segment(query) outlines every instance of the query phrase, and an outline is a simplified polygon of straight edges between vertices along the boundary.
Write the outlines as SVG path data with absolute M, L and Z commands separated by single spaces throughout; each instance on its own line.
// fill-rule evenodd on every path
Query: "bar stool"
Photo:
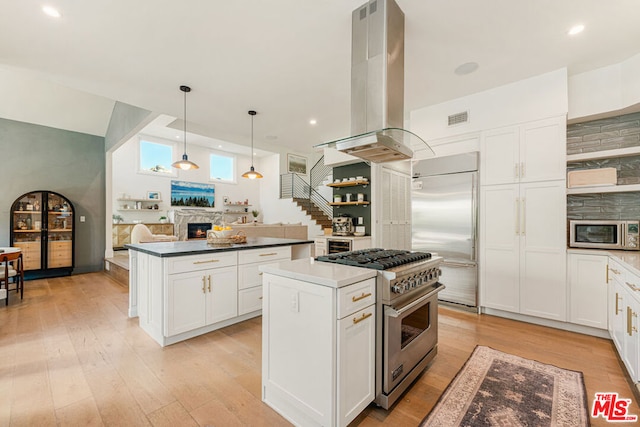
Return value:
M 24 275 L 22 254 L 20 250 L 13 250 L 0 253 L 0 299 L 5 298 L 5 305 L 8 305 L 9 297 L 9 282 L 11 278 L 16 285 L 16 292 L 20 291 L 20 298 L 23 299 L 24 287 Z M 1 288 L 4 284 L 4 289 Z

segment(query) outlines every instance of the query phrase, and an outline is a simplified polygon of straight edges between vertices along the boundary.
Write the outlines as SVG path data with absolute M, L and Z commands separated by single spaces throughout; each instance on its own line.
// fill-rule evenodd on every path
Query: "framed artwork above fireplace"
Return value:
M 215 186 L 216 185 L 183 181 L 171 180 L 171 206 L 200 207 L 215 207 Z

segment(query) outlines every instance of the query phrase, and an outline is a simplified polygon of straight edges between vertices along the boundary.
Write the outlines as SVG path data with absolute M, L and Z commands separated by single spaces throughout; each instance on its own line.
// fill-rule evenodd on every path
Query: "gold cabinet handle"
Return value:
M 629 286 L 632 290 L 636 291 L 640 291 L 640 288 L 638 287 L 634 284 L 627 282 L 625 282 L 627 286 Z
M 275 253 L 271 253 L 261 254 L 258 256 L 273 256 L 278 254 L 274 252 Z
M 259 276 L 262 276 L 263 274 L 263 272 L 259 272 Z
M 606 267 L 606 283 L 608 283 L 610 281 L 609 276 L 609 271 L 610 269 L 608 265 Z
M 620 274 L 621 273 L 617 270 L 613 268 L 609 268 L 612 272 L 616 274 Z
M 630 336 L 632 336 L 632 311 L 631 307 L 627 306 L 627 319 L 626 317 L 627 325 L 627 334 Z
M 618 315 L 622 310 L 619 309 L 619 302 L 622 298 L 619 296 L 617 292 L 616 293 L 615 310 L 615 315 Z
M 211 292 L 211 275 L 208 275 L 208 291 Z
M 355 324 L 359 323 L 364 320 L 372 316 L 372 313 L 363 313 L 361 317 L 357 318 L 353 318 L 353 324 Z
M 202 276 L 202 284 L 203 282 L 202 289 L 203 293 L 206 293 L 206 277 L 204 276 Z
M 212 263 L 219 262 L 219 260 L 215 259 L 210 259 L 212 260 L 198 261 L 194 261 L 193 264 L 201 264 Z
M 367 298 L 373 294 L 371 293 L 367 293 L 365 294 L 364 292 L 359 296 L 358 297 L 354 296 L 352 298 L 352 302 L 356 302 L 361 300 Z

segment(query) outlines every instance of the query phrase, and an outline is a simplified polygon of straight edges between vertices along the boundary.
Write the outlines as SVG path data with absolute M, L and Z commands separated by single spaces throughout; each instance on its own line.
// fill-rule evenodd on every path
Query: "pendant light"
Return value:
M 258 178 L 263 178 L 263 175 L 256 171 L 253 165 L 253 153 L 254 155 L 253 148 L 253 119 L 257 112 L 253 110 L 248 111 L 248 113 L 251 117 L 251 166 L 249 171 L 245 172 L 242 176 L 244 178 L 254 179 Z
M 186 145 L 187 141 L 186 134 L 187 119 L 186 106 L 186 99 L 187 93 L 191 91 L 190 87 L 181 84 L 180 89 L 184 94 L 184 114 L 183 118 L 184 122 L 184 134 L 183 138 L 184 142 L 184 152 L 182 156 L 182 160 L 174 162 L 171 166 L 177 168 L 184 170 L 194 170 L 199 168 L 199 166 L 189 160 L 186 151 Z

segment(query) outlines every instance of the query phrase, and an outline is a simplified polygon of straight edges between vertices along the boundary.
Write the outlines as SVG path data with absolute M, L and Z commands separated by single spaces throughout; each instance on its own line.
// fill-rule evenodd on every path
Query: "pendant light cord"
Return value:
M 186 154 L 186 136 L 187 116 L 187 108 L 186 103 L 187 103 L 186 99 L 187 95 L 187 91 L 185 90 L 182 92 L 184 93 L 183 112 L 184 125 L 183 128 L 183 136 L 184 148 L 183 153 Z

